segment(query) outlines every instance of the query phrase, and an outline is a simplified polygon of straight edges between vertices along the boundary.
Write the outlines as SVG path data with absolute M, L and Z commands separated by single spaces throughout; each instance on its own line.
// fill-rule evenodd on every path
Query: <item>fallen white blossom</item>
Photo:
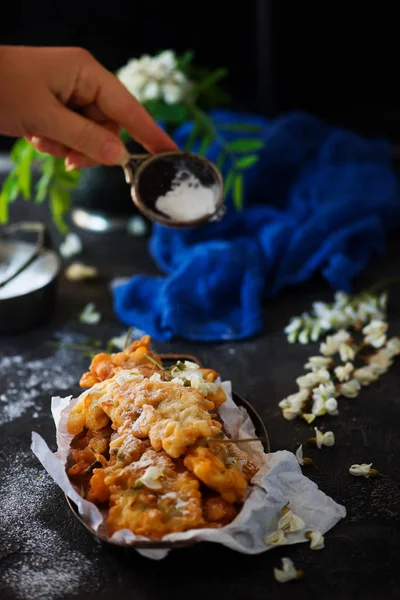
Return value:
M 336 376 L 341 382 L 346 381 L 349 379 L 350 375 L 354 370 L 354 366 L 351 362 L 347 362 L 344 366 L 340 366 L 336 367 L 334 371 Z
M 385 321 L 377 320 L 372 320 L 369 324 L 362 329 L 362 332 L 365 336 L 364 341 L 365 344 L 371 345 L 376 348 L 380 348 L 385 344 L 386 340 L 386 333 L 388 325 Z
M 339 386 L 340 393 L 344 396 L 348 398 L 352 398 L 357 397 L 361 388 L 360 382 L 356 379 L 352 379 L 348 381 L 343 383 Z
M 92 279 L 98 277 L 98 269 L 95 267 L 86 265 L 78 262 L 74 262 L 69 265 L 65 270 L 65 275 L 68 280 L 73 281 L 79 281 L 87 279 Z
M 82 242 L 79 236 L 75 233 L 71 232 L 72 233 L 68 233 L 64 240 L 61 244 L 59 248 L 61 255 L 65 258 L 69 258 L 82 252 L 83 246 Z
M 287 540 L 285 534 L 283 530 L 277 530 L 277 531 L 271 534 L 266 538 L 265 542 L 267 545 L 276 546 L 283 545 L 287 543 Z
M 324 537 L 320 531 L 314 530 L 316 531 L 308 531 L 306 532 L 306 536 L 310 541 L 310 549 L 315 550 L 319 550 L 324 548 Z
M 300 578 L 303 576 L 303 572 L 301 570 L 297 570 L 294 565 L 293 561 L 290 558 L 284 557 L 281 559 L 282 563 L 282 569 L 274 568 L 274 576 L 276 581 L 280 583 L 284 583 L 292 580 Z
M 96 310 L 95 304 L 91 302 L 86 305 L 80 314 L 79 319 L 81 323 L 87 324 L 91 324 L 91 325 L 100 323 L 101 317 L 101 313 Z
M 335 443 L 335 437 L 334 432 L 330 431 L 323 433 L 315 427 L 316 437 L 316 444 L 319 449 L 321 449 L 323 445 L 324 446 L 329 447 L 333 446 Z

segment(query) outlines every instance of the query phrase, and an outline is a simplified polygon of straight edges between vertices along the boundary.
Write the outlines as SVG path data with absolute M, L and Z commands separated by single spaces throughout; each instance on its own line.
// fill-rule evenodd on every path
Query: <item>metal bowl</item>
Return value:
M 0 332 L 9 334 L 24 331 L 43 323 L 50 318 L 56 305 L 58 278 L 61 268 L 61 261 L 58 255 L 48 247 L 43 224 L 32 224 L 27 225 L 21 224 L 20 229 L 40 234 L 37 242 L 0 238 Z

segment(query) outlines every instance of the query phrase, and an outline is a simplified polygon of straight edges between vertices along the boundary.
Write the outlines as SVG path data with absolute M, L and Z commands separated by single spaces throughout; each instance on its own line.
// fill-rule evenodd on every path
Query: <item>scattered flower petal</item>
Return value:
M 368 478 L 372 475 L 371 471 L 375 471 L 375 469 L 371 470 L 372 463 L 368 464 L 356 464 L 352 465 L 349 469 L 350 474 L 354 476 L 362 476 Z
M 286 540 L 285 534 L 283 530 L 277 530 L 277 531 L 271 534 L 266 538 L 265 542 L 267 545 L 276 546 L 283 545 L 287 543 L 287 538 Z
M 327 336 L 326 340 L 321 344 L 320 349 L 321 354 L 325 356 L 329 356 L 333 355 L 339 351 L 340 345 L 346 343 L 351 337 L 349 333 L 346 330 L 342 329 L 335 334 L 331 336 Z
M 371 383 L 375 381 L 379 378 L 379 375 L 372 366 L 366 366 L 355 370 L 353 374 L 354 379 L 355 379 L 363 386 L 367 386 Z
M 348 398 L 352 398 L 357 397 L 361 388 L 360 382 L 356 379 L 352 379 L 349 381 L 341 384 L 339 388 L 342 395 Z
M 83 248 L 82 242 L 79 236 L 75 233 L 69 233 L 61 244 L 59 248 L 61 255 L 65 258 L 69 258 L 73 256 L 81 253 Z
M 354 366 L 350 361 L 343 366 L 340 366 L 336 367 L 334 371 L 336 375 L 340 382 L 346 381 L 349 379 L 350 375 L 354 370 Z
M 371 368 L 379 375 L 386 373 L 390 367 L 393 363 L 390 351 L 388 353 L 384 347 L 375 354 L 371 356 L 367 359 Z
M 396 337 L 390 338 L 387 342 L 385 349 L 389 357 L 392 358 L 398 355 L 400 355 L 400 338 Z
M 310 549 L 315 550 L 319 550 L 324 548 L 324 537 L 320 531 L 314 530 L 316 531 L 308 531 L 306 532 L 306 536 L 310 541 Z
M 322 368 L 329 368 L 332 364 L 332 359 L 327 357 L 319 356 L 313 356 L 309 357 L 308 361 L 304 366 L 305 369 L 313 371 L 317 371 L 321 369 Z
M 330 374 L 328 370 L 324 368 L 309 373 L 296 379 L 296 382 L 301 390 L 305 388 L 311 389 L 320 383 L 326 383 L 330 381 Z
M 274 568 L 274 576 L 276 581 L 280 583 L 284 583 L 292 580 L 300 578 L 303 576 L 303 572 L 300 570 L 296 570 L 293 561 L 289 558 L 284 557 L 281 559 L 282 563 L 282 569 Z
M 342 361 L 343 362 L 350 361 L 354 360 L 355 356 L 355 350 L 351 345 L 344 343 L 339 345 L 339 351 L 340 357 Z
M 380 348 L 385 344 L 386 340 L 386 333 L 388 325 L 385 321 L 377 320 L 372 320 L 369 324 L 362 329 L 362 333 L 365 335 L 364 342 L 376 348 Z
M 310 424 L 316 419 L 316 415 L 311 413 L 303 413 L 302 416 L 305 421 L 309 424 Z
M 160 479 L 164 474 L 163 470 L 158 467 L 150 466 L 146 470 L 142 476 L 136 481 L 135 486 L 139 482 L 148 488 L 154 490 L 158 490 L 162 488 L 162 483 L 161 485 Z
M 335 436 L 333 432 L 329 431 L 325 433 L 323 433 L 315 427 L 316 437 L 316 444 L 319 449 L 321 449 L 323 445 L 324 446 L 330 447 L 334 445 L 335 443 Z
M 86 265 L 78 262 L 74 262 L 68 266 L 65 270 L 65 275 L 68 280 L 73 281 L 78 281 L 88 279 L 96 278 L 98 275 L 98 269 L 95 267 Z
M 300 445 L 296 452 L 296 458 L 300 466 L 307 466 L 313 464 L 311 459 L 309 458 L 304 458 L 303 455 L 303 447 L 304 446 Z
M 294 514 L 290 508 L 281 518 L 278 523 L 278 529 L 282 529 L 284 531 L 289 533 L 293 533 L 301 530 L 305 528 L 305 522 L 301 518 Z
M 86 305 L 80 314 L 79 321 L 85 324 L 97 324 L 101 321 L 101 316 L 100 312 L 96 311 L 95 304 L 91 302 Z

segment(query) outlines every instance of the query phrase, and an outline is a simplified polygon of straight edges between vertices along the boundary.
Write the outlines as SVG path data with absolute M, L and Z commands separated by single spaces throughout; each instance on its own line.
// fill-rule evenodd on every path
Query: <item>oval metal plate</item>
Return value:
M 65 496 L 68 505 L 73 515 L 79 522 L 98 542 L 112 545 L 127 549 L 145 549 L 149 550 L 156 549 L 169 549 L 187 547 L 195 544 L 196 542 L 191 540 L 179 542 L 167 542 L 151 540 L 142 540 L 129 543 L 129 544 L 112 541 L 104 534 L 100 532 L 96 532 L 82 519 L 74 502 L 67 496 Z M 267 431 L 261 418 L 255 409 L 250 403 L 237 393 L 233 392 L 232 396 L 236 405 L 244 407 L 247 411 L 253 423 L 257 437 L 261 438 L 265 453 L 270 453 L 270 445 Z M 195 356 L 190 356 L 165 354 L 159 356 L 164 360 L 175 360 L 179 358 L 193 361 L 202 366 L 199 360 Z

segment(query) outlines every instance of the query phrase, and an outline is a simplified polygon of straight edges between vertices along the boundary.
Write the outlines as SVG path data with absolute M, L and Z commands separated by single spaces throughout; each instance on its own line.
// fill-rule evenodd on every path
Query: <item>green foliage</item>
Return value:
M 78 171 L 66 172 L 63 159 L 58 159 L 52 156 L 40 153 L 33 148 L 24 138 L 20 138 L 15 143 L 12 149 L 10 157 L 13 164 L 12 170 L 4 181 L 0 194 L 0 223 L 4 224 L 8 222 L 8 206 L 19 197 L 29 200 L 34 199 L 35 204 L 40 204 L 49 199 L 50 210 L 55 224 L 61 233 L 65 233 L 69 230 L 65 222 L 65 216 L 70 212 L 71 192 L 79 183 L 80 175 Z M 32 184 L 32 175 L 36 167 L 39 176 L 34 186 Z

